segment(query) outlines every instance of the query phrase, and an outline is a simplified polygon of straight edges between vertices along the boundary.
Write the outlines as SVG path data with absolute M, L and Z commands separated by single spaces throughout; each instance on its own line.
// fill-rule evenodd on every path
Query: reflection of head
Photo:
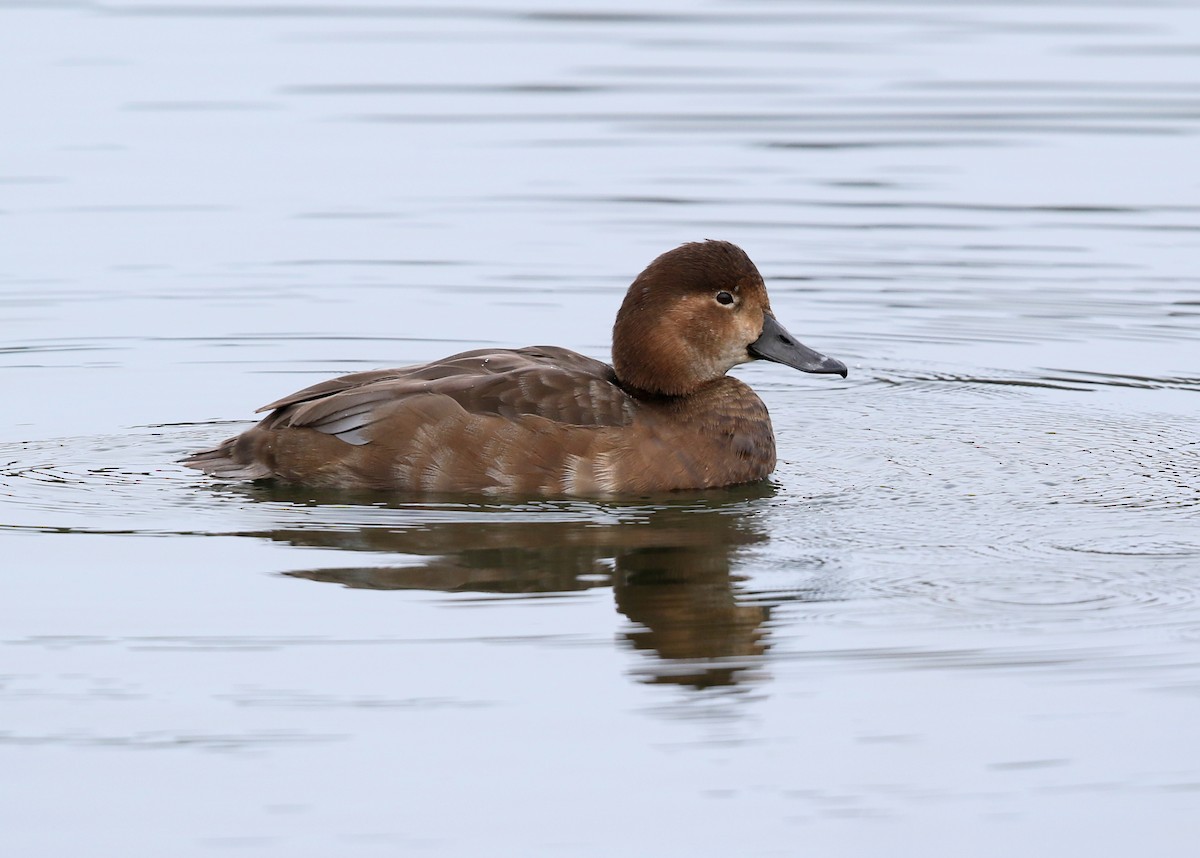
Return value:
M 770 614 L 767 606 L 738 604 L 728 553 L 714 552 L 709 545 L 664 551 L 657 549 L 637 551 L 619 559 L 615 591 L 618 610 L 642 627 L 626 632 L 627 639 L 638 649 L 654 651 L 663 659 L 673 663 L 669 670 L 655 671 L 654 681 L 676 683 L 698 688 L 734 684 L 745 665 L 730 665 L 730 659 L 752 659 L 763 655 L 766 650 L 761 627 Z

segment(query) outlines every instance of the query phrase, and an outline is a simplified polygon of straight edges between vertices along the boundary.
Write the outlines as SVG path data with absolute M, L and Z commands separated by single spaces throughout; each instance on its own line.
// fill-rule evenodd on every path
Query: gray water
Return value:
M 6 856 L 267 856 L 1192 855 L 1200 829 L 1200 287 L 1200 7 L 1193 3 L 712 2 L 404 4 L 0 2 L 0 851 Z M 630 279 L 660 251 L 709 236 L 739 242 L 759 264 L 787 328 L 852 367 L 847 382 L 758 363 L 736 370 L 771 407 L 782 463 L 766 486 L 628 503 L 422 504 L 218 484 L 173 462 L 246 426 L 254 407 L 336 373 L 429 360 L 474 345 L 560 344 L 606 359 L 610 321 Z

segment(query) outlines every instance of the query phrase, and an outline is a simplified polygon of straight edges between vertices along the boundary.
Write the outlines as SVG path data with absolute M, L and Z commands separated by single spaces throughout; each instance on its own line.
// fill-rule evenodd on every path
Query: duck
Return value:
M 799 343 L 774 316 L 763 277 L 744 250 L 728 241 L 688 242 L 657 257 L 633 280 L 618 311 L 612 333 L 612 365 L 557 346 L 469 350 L 421 365 L 353 373 L 309 386 L 257 410 L 268 414 L 255 426 L 212 449 L 191 454 L 181 463 L 223 480 L 272 482 L 313 488 L 380 491 L 407 494 L 601 498 L 720 488 L 765 480 L 777 466 L 775 437 L 767 408 L 750 386 L 726 373 L 734 367 L 755 360 L 772 361 L 807 373 L 848 375 L 845 364 Z

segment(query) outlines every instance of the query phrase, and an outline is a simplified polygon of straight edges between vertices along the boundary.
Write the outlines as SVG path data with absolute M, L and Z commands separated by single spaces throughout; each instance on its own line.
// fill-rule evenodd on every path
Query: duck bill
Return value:
M 777 362 L 804 372 L 826 374 L 838 374 L 845 378 L 848 373 L 847 367 L 839 360 L 820 354 L 797 341 L 771 314 L 767 313 L 764 317 L 764 325 L 762 333 L 759 338 L 748 346 L 748 351 L 752 357 Z

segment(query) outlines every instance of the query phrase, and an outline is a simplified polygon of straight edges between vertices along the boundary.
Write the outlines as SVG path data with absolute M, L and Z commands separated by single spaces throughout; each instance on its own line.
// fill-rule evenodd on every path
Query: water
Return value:
M 1200 382 L 1196 136 L 1200 128 L 1200 11 L 1194 4 L 831 2 L 475 5 L 471 7 L 268 3 L 0 3 L 0 107 L 8 120 L 0 153 L 0 553 L 0 788 L 0 846 L 11 855 L 797 855 L 1192 854 L 1200 764 L 1194 737 L 1200 681 Z M 735 240 L 757 261 L 788 329 L 852 367 L 847 382 L 760 364 L 737 369 L 772 408 L 782 464 L 767 486 L 629 503 L 418 504 L 211 483 L 173 460 L 241 429 L 256 406 L 331 374 L 430 359 L 474 345 L 562 344 L 602 358 L 623 288 L 651 257 L 685 240 Z

